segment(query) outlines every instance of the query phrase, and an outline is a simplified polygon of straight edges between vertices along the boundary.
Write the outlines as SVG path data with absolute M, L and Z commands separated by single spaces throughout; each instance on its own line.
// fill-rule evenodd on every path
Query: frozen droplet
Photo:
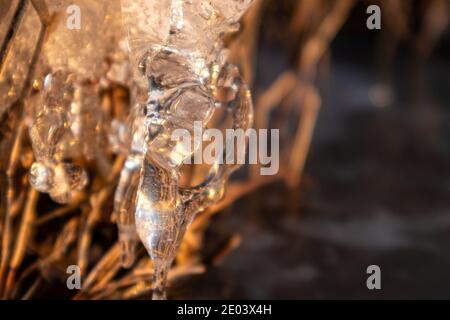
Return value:
M 48 166 L 41 162 L 38 161 L 33 163 L 30 169 L 29 177 L 30 183 L 35 189 L 41 192 L 48 192 L 52 188 L 53 182 L 53 173 L 52 169 Z

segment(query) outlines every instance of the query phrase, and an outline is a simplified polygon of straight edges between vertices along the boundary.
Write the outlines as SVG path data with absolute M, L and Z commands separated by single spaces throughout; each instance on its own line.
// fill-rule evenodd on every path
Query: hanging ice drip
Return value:
M 32 142 L 35 160 L 30 170 L 30 182 L 34 188 L 42 192 L 48 193 L 55 202 L 62 203 L 70 202 L 74 192 L 79 191 L 84 188 L 88 181 L 87 173 L 84 168 L 70 161 L 72 157 L 82 155 L 87 161 L 96 157 L 100 154 L 100 131 L 104 129 L 104 116 L 99 98 L 100 79 L 105 78 L 114 63 L 105 64 L 106 57 L 119 50 L 117 31 L 121 31 L 120 12 L 120 5 L 119 1 L 61 0 L 52 0 L 47 2 L 48 8 L 52 15 L 51 27 L 48 33 L 39 62 L 38 76 L 35 81 L 36 89 L 40 91 L 35 100 L 30 103 L 30 137 Z M 79 15 L 79 29 L 68 26 L 67 8 L 75 8 L 74 13 Z
M 122 247 L 123 265 L 130 266 L 134 258 L 134 249 L 137 239 L 135 230 L 151 256 L 154 272 L 154 299 L 164 299 L 167 273 L 187 228 L 195 215 L 220 200 L 223 195 L 227 178 L 239 166 L 222 164 L 227 152 L 245 152 L 245 150 L 224 150 L 218 157 L 205 181 L 196 187 L 180 188 L 180 169 L 184 161 L 202 146 L 191 143 L 195 148 L 184 148 L 185 144 L 171 139 L 173 131 L 183 128 L 194 135 L 194 122 L 201 122 L 204 128 L 217 108 L 226 108 L 232 117 L 233 128 L 246 130 L 252 123 L 252 104 L 249 90 L 242 80 L 236 67 L 226 63 L 226 51 L 222 48 L 221 37 L 225 32 L 236 30 L 238 20 L 253 0 L 122 0 L 122 14 L 128 33 L 128 41 L 136 85 L 131 120 L 130 148 L 121 175 L 115 198 L 115 209 L 118 216 L 119 237 Z

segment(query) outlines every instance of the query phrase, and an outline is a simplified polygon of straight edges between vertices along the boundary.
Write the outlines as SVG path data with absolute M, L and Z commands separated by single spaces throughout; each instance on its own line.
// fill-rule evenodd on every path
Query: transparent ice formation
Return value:
M 73 103 L 76 90 L 73 84 L 71 76 L 63 72 L 56 72 L 45 77 L 42 94 L 39 100 L 39 107 L 36 116 L 30 129 L 30 135 L 36 160 L 32 165 L 30 172 L 30 182 L 32 186 L 41 192 L 49 193 L 53 200 L 60 203 L 66 203 L 70 201 L 73 191 L 81 190 L 87 184 L 87 175 L 83 168 L 72 164 L 63 162 L 62 142 L 70 132 L 69 127 L 70 121 L 70 114 L 68 111 Z
M 128 39 L 135 80 L 140 92 L 136 97 L 130 152 L 124 166 L 116 194 L 115 205 L 120 217 L 119 229 L 125 265 L 132 264 L 134 246 L 133 223 L 152 260 L 154 272 L 154 299 L 164 299 L 167 273 L 187 228 L 195 215 L 221 199 L 227 178 L 238 167 L 224 165 L 219 161 L 213 166 L 207 179 L 196 187 L 180 188 L 179 184 L 181 164 L 201 146 L 195 145 L 193 149 L 185 149 L 181 142 L 170 139 L 175 129 L 185 129 L 193 134 L 194 122 L 200 121 L 205 128 L 216 108 L 227 108 L 232 115 L 233 127 L 246 130 L 252 123 L 252 106 L 250 93 L 235 67 L 227 63 L 221 41 L 224 32 L 236 30 L 238 20 L 253 1 L 247 0 L 215 0 L 211 1 L 193 0 L 122 0 L 122 13 L 128 32 Z M 234 150 L 225 150 L 217 158 L 224 157 L 226 152 L 238 152 Z M 147 94 L 142 93 L 147 88 Z
M 33 86 L 38 93 L 30 102 L 29 129 L 35 160 L 30 170 L 30 183 L 39 191 L 48 193 L 56 202 L 65 203 L 70 201 L 74 193 L 87 185 L 88 177 L 84 168 L 72 162 L 71 158 L 81 155 L 87 160 L 99 157 L 100 130 L 108 130 L 109 150 L 125 157 L 114 199 L 114 209 L 119 231 L 119 239 L 122 250 L 121 262 L 124 267 L 130 267 L 134 262 L 136 245 L 140 238 L 151 257 L 154 271 L 154 299 L 165 299 L 165 285 L 167 274 L 188 226 L 196 214 L 217 202 L 223 197 L 228 176 L 240 166 L 222 164 L 228 153 L 244 153 L 245 150 L 222 150 L 204 181 L 194 187 L 180 187 L 181 165 L 201 147 L 193 138 L 189 150 L 183 142 L 171 140 L 172 133 L 179 129 L 185 129 L 194 136 L 194 123 L 200 122 L 204 128 L 210 123 L 214 113 L 219 109 L 230 116 L 233 128 L 246 130 L 252 124 L 252 105 L 250 93 L 237 68 L 227 62 L 221 38 L 224 33 L 237 30 L 239 20 L 253 0 L 124 0 L 120 1 L 64 0 L 47 0 L 53 19 L 39 62 L 40 79 Z M 132 100 L 127 123 L 104 114 L 100 104 L 99 91 L 112 83 L 130 88 Z M 71 4 L 81 8 L 81 30 L 69 30 L 66 24 L 67 14 L 66 9 Z M 122 20 L 127 34 L 127 42 L 123 41 L 121 32 Z M 126 43 L 129 50 L 129 57 L 125 50 Z
M 36 85 L 39 92 L 30 113 L 31 123 L 29 131 L 36 159 L 30 171 L 30 183 L 39 191 L 48 193 L 55 202 L 66 203 L 70 201 L 74 192 L 81 190 L 89 182 L 85 169 L 66 160 L 81 154 L 88 160 L 95 158 L 98 154 L 101 130 L 104 119 L 99 96 L 100 80 L 107 78 L 114 82 L 114 75 L 121 75 L 117 82 L 125 82 L 124 76 L 117 71 L 121 63 L 113 58 L 121 53 L 119 44 L 121 27 L 120 4 L 119 0 L 107 1 L 75 0 L 48 0 L 47 5 L 53 19 L 40 56 L 39 67 Z M 71 16 L 75 19 L 79 12 L 80 29 L 68 28 L 68 22 Z M 109 64 L 105 63 L 108 56 L 112 62 Z M 68 10 L 74 8 L 79 11 Z

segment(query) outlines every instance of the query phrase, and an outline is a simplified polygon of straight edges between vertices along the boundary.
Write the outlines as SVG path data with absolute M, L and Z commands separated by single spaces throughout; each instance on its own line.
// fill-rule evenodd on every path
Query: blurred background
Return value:
M 283 182 L 271 184 L 243 198 L 213 220 L 206 242 L 214 242 L 218 234 L 235 233 L 242 235 L 242 243 L 221 265 L 189 282 L 202 285 L 202 291 L 186 285 L 185 295 L 250 298 L 450 298 L 450 252 L 448 248 L 450 237 L 450 149 L 449 40 L 448 23 L 450 1 L 263 1 L 254 73 L 254 92 L 257 97 L 274 88 L 274 84 L 286 70 L 299 70 L 299 77 L 315 87 L 322 102 L 319 110 L 310 150 L 301 182 L 294 188 L 287 188 Z M 314 38 L 326 42 L 324 52 L 316 61 L 314 76 L 308 78 L 308 68 L 300 65 L 306 50 L 314 51 Z M 380 5 L 383 24 L 381 30 L 368 30 L 365 23 L 368 16 L 366 9 L 371 4 Z M 366 289 L 366 268 L 373 264 L 381 266 L 381 290 Z M 300 108 L 309 108 L 292 93 L 275 98 L 278 110 L 293 104 Z M 336 35 L 327 37 L 334 26 Z M 215 290 L 217 281 L 222 291 Z M 300 117 L 309 112 L 302 109 Z
M 450 39 L 449 26 L 450 2 L 446 0 L 387 0 L 383 1 L 323 0 L 257 0 L 242 20 L 241 31 L 224 39 L 234 61 L 253 90 L 256 128 L 280 128 L 282 160 L 278 176 L 260 177 L 257 168 L 245 167 L 232 178 L 225 200 L 197 217 L 187 235 L 170 276 L 169 299 L 211 299 L 450 298 L 450 110 Z M 87 199 L 62 207 L 51 204 L 49 198 L 41 195 L 36 204 L 33 225 L 24 246 L 14 245 L 21 228 L 24 205 L 14 213 L 10 235 L 1 226 L 2 246 L 1 291 L 4 298 L 68 298 L 83 299 L 148 298 L 151 290 L 148 258 L 140 247 L 138 261 L 130 271 L 118 267 L 117 232 L 111 210 L 112 198 L 107 196 L 99 215 L 94 218 L 88 190 Z M 81 261 L 84 266 L 85 286 L 81 292 L 68 291 L 65 285 L 65 266 Z M 373 3 L 381 7 L 381 30 L 369 30 L 365 24 L 368 18 L 367 7 Z M 381 269 L 381 290 L 367 290 L 368 265 L 378 265 Z M 14 136 L 14 126 L 7 127 L 2 123 L 3 140 Z M 23 252 L 15 259 L 7 258 L 5 247 L 14 253 L 18 246 Z M 22 161 L 16 175 L 25 175 L 26 163 Z M 85 234 L 90 235 L 88 249 L 82 239 Z M 2 221 L 6 221 L 9 212 L 4 208 Z

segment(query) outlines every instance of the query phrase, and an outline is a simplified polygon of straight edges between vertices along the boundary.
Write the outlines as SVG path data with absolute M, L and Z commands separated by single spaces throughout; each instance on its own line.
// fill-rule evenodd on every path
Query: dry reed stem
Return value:
M 51 16 L 47 6 L 44 0 L 31 0 L 31 2 L 33 6 L 38 14 L 41 21 L 44 25 L 49 25 L 49 24 L 51 20 Z
M 85 293 L 90 291 L 91 288 L 95 286 L 99 279 L 102 279 L 106 271 L 114 265 L 119 263 L 120 255 L 120 246 L 117 241 L 104 255 L 100 261 L 95 265 L 86 277 L 83 284 L 82 290 L 77 294 L 75 298 Z
M 88 266 L 89 254 L 89 248 L 91 243 L 93 230 L 98 222 L 100 221 L 102 213 L 102 209 L 106 202 L 111 196 L 115 189 L 115 180 L 117 180 L 123 161 L 123 157 L 118 157 L 115 161 L 107 186 L 98 192 L 91 195 L 89 200 L 91 209 L 87 215 L 87 219 L 82 229 L 82 230 L 78 245 L 78 264 L 81 274 L 84 275 Z
M 14 140 L 9 160 L 9 164 L 6 173 L 7 183 L 6 190 L 7 188 L 6 199 L 6 211 L 4 217 L 2 240 L 2 247 L 0 267 L 0 298 L 4 297 L 6 293 L 7 281 L 6 277 L 7 271 L 7 267 L 9 262 L 12 239 L 12 213 L 11 208 L 14 198 L 13 180 L 16 170 L 17 162 L 18 164 L 21 148 L 22 138 L 24 130 L 24 124 L 20 123 L 17 134 Z
M 265 92 L 258 97 L 256 104 L 255 125 L 258 129 L 267 128 L 269 120 L 270 112 L 290 93 L 293 91 L 297 82 L 297 76 L 294 72 L 290 71 L 286 71 L 279 76 Z
M 64 258 L 64 256 L 67 252 L 70 245 L 74 243 L 76 239 L 79 222 L 79 217 L 74 217 L 65 224 L 61 232 L 58 236 L 56 240 L 53 248 L 49 255 L 38 259 L 26 268 L 20 275 L 16 283 L 15 287 L 16 287 L 12 294 L 12 297 L 17 297 L 18 289 L 22 287 L 21 285 L 24 280 L 33 272 L 37 269 L 43 270 L 49 265 L 59 260 Z M 27 292 L 22 299 L 25 297 L 32 298 L 33 287 L 36 283 L 35 281 L 27 291 Z
M 256 55 L 256 49 L 258 45 L 259 33 L 262 15 L 263 0 L 256 0 L 245 14 L 242 20 L 243 25 L 243 29 L 239 36 L 230 46 L 231 55 L 230 56 L 230 60 L 239 65 L 242 72 L 243 77 L 249 86 L 252 87 L 254 80 L 254 76 L 255 66 L 257 62 Z
M 213 265 L 220 265 L 229 254 L 229 253 L 233 251 L 238 247 L 239 247 L 242 241 L 242 237 L 238 234 L 233 234 L 228 240 L 224 247 L 213 257 L 212 262 Z
M 302 112 L 296 134 L 289 161 L 289 174 L 287 174 L 287 185 L 292 188 L 296 187 L 300 182 L 311 141 L 317 118 L 318 110 L 320 106 L 320 97 L 315 88 L 313 87 L 312 82 L 316 74 L 317 66 L 320 60 L 326 52 L 329 47 L 330 43 L 345 22 L 351 10 L 355 4 L 355 0 L 342 0 L 335 3 L 330 13 L 328 13 L 320 24 L 317 30 L 306 43 L 299 55 L 298 61 L 299 71 L 311 83 L 306 85 L 306 94 L 302 108 Z M 304 84 L 297 78 L 297 87 L 301 87 Z
M 22 300 L 27 300 L 31 299 L 35 292 L 39 287 L 42 283 L 42 281 L 43 281 L 41 277 L 38 277 L 33 283 L 27 291 L 23 296 L 21 299 Z
M 315 74 L 315 70 L 320 59 L 329 47 L 330 43 L 345 22 L 349 14 L 355 3 L 355 0 L 339 0 L 341 1 L 336 1 L 330 13 L 327 15 L 319 26 L 317 30 L 307 42 L 299 55 L 298 64 L 300 70 L 307 78 Z
M 299 184 L 306 160 L 307 155 L 309 150 L 317 118 L 317 115 L 320 108 L 321 100 L 319 95 L 314 87 L 310 86 L 300 94 L 304 95 L 301 115 L 299 119 L 298 129 L 295 137 L 289 162 L 289 172 L 292 172 L 286 176 L 288 185 L 291 189 L 297 187 Z
M 182 264 L 186 263 L 191 264 L 198 262 L 200 258 L 199 254 L 203 244 L 203 235 L 213 215 L 228 207 L 240 198 L 255 191 L 259 188 L 272 183 L 278 180 L 283 180 L 284 172 L 282 168 L 277 175 L 267 176 L 257 176 L 255 179 L 251 179 L 244 182 L 231 182 L 227 189 L 224 198 L 218 203 L 212 206 L 206 210 L 198 214 L 193 221 L 186 234 L 176 258 L 177 263 Z
M 36 205 L 38 200 L 39 194 L 34 188 L 30 188 L 28 194 L 24 211 L 20 225 L 12 258 L 10 264 L 10 269 L 17 269 L 20 265 L 24 257 L 27 244 L 30 239 L 32 235 L 33 224 L 36 214 Z
M 38 192 L 32 188 L 30 188 L 28 194 L 24 211 L 22 217 L 13 252 L 12 257 L 9 264 L 7 280 L 6 285 L 4 291 L 4 297 L 9 298 L 10 294 L 14 287 L 17 270 L 21 264 L 25 255 L 27 245 L 30 240 L 32 233 L 32 226 L 35 215 L 36 204 L 38 199 Z
M 425 11 L 422 26 L 415 40 L 415 46 L 418 54 L 421 59 L 424 60 L 428 59 L 437 43 L 444 33 L 449 25 L 450 13 L 450 4 L 448 0 L 432 0 L 428 2 L 428 6 Z

